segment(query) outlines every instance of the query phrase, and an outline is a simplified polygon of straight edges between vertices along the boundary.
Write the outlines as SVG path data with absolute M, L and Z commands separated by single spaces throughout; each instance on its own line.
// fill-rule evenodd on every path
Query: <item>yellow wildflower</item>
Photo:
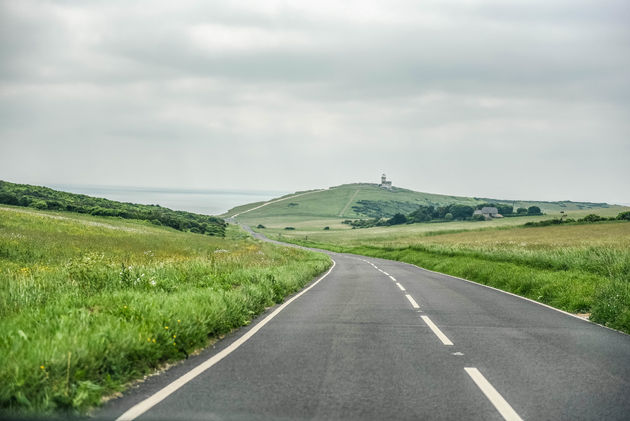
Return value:
M 169 327 L 167 326 L 165 326 L 164 329 L 168 330 Z

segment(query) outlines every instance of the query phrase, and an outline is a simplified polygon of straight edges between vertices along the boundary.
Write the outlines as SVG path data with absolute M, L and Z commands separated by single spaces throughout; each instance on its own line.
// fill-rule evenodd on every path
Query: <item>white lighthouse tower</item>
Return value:
M 388 190 L 391 190 L 392 188 L 392 181 L 388 181 L 386 177 L 386 174 L 383 173 L 381 179 L 381 183 L 379 186 Z

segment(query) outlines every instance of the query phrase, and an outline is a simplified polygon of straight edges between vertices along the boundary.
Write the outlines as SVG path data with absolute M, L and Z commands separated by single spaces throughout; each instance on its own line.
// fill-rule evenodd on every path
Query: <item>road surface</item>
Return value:
M 263 420 L 336 419 L 353 420 L 419 419 L 472 420 L 630 420 L 630 336 L 588 322 L 513 295 L 403 263 L 367 257 L 330 253 L 336 264 L 330 273 L 282 308 L 272 308 L 248 326 L 222 340 L 213 347 L 133 389 L 105 406 L 96 418 L 110 419 Z

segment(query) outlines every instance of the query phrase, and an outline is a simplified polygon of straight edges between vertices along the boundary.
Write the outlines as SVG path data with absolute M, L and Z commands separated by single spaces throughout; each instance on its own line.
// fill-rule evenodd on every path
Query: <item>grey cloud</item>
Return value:
M 45 178 L 59 183 L 83 181 L 99 184 L 123 184 L 130 180 L 142 185 L 211 188 L 218 182 L 245 189 L 271 186 L 288 190 L 366 180 L 374 172 L 387 171 L 409 187 L 442 193 L 557 199 L 560 192 L 576 199 L 629 201 L 620 181 L 628 178 L 630 85 L 626 70 L 630 66 L 628 17 L 630 9 L 624 1 L 501 2 L 497 1 L 461 2 L 456 1 L 355 3 L 216 2 L 26 1 L 0 3 L 0 176 L 26 177 L 32 182 Z M 21 168 L 14 157 L 28 155 L 39 164 L 36 172 Z M 474 172 L 490 180 L 499 171 L 502 179 L 482 185 L 467 175 Z M 539 171 L 527 181 L 520 174 L 533 167 Z M 320 175 L 323 161 L 336 171 Z M 553 185 L 540 189 L 546 177 L 555 179 Z M 579 168 L 594 168 L 589 178 Z M 590 186 L 590 196 L 575 184 Z M 109 171 L 113 162 L 120 171 Z

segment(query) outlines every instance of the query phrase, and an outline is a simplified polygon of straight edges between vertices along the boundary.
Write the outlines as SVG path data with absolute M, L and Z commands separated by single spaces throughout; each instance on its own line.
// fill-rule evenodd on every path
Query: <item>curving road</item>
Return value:
M 392 261 L 329 252 L 336 263 L 331 272 L 287 303 L 266 312 L 249 325 L 211 348 L 128 392 L 125 396 L 109 403 L 96 417 L 105 419 L 224 420 L 344 419 L 379 420 L 389 419 L 570 420 L 630 420 L 630 337 L 524 299 L 460 279 Z

